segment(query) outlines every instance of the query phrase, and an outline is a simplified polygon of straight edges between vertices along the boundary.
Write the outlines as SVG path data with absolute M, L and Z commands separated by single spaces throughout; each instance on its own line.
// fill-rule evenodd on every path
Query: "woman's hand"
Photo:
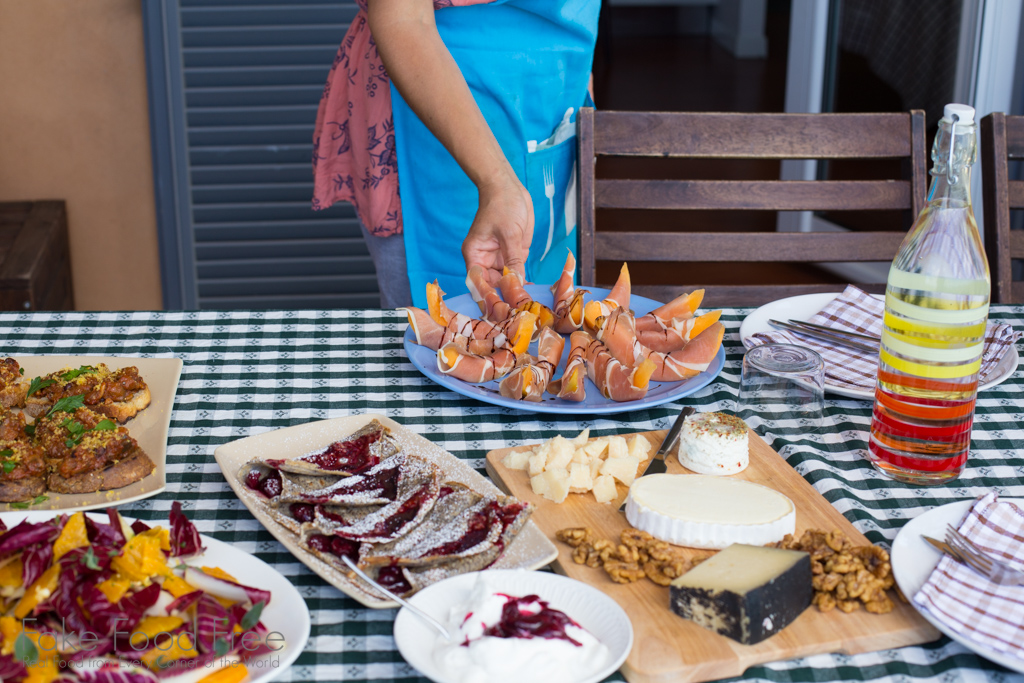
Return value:
M 484 267 L 491 285 L 497 285 L 504 266 L 525 276 L 525 265 L 533 235 L 534 215 L 531 197 L 525 187 L 513 176 L 495 185 L 482 185 L 479 189 L 480 194 L 479 207 L 469 232 L 462 245 L 462 253 L 466 263 L 467 272 L 474 264 Z

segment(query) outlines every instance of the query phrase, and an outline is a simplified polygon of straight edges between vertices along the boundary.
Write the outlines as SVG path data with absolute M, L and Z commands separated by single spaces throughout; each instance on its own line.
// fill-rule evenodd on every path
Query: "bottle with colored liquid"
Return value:
M 888 476 L 903 482 L 926 485 L 939 484 L 957 478 L 967 463 L 990 296 L 989 269 L 972 210 L 970 170 L 976 156 L 975 109 L 965 105 L 946 105 L 932 149 L 933 168 L 927 203 L 906 237 L 888 275 L 878 374 L 868 450 L 872 464 Z

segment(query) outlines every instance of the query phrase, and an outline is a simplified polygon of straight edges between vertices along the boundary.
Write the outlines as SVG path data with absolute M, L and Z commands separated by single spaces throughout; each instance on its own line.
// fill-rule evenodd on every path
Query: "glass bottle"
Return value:
M 973 213 L 971 201 L 971 168 L 976 156 L 975 110 L 967 105 L 949 104 L 945 108 L 932 149 L 932 179 L 925 207 L 906 236 L 888 274 L 878 373 L 868 452 L 874 467 L 898 481 L 925 485 L 940 484 L 958 477 L 967 462 L 990 295 L 989 269 Z

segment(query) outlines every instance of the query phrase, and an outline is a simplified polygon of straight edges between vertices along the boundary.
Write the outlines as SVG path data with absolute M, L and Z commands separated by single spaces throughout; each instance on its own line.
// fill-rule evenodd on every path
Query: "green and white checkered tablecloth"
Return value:
M 390 311 L 351 311 L 18 313 L 0 314 L 0 337 L 5 355 L 62 354 L 177 356 L 185 361 L 171 420 L 167 460 L 168 491 L 157 497 L 123 506 L 123 513 L 144 519 L 165 520 L 172 501 L 180 499 L 201 532 L 236 545 L 270 563 L 297 586 L 307 602 L 312 618 L 312 637 L 296 664 L 282 674 L 280 681 L 426 681 L 399 656 L 392 635 L 394 610 L 367 610 L 322 581 L 275 541 L 232 494 L 213 458 L 214 448 L 234 439 L 308 421 L 362 412 L 385 413 L 483 471 L 483 455 L 492 449 L 536 441 L 590 427 L 596 436 L 664 428 L 682 404 L 705 410 L 733 409 L 743 349 L 736 333 L 747 310 L 727 309 L 721 318 L 727 327 L 725 368 L 715 382 L 678 403 L 605 417 L 539 415 L 480 403 L 444 389 L 419 374 L 403 353 L 404 316 Z M 864 458 L 871 405 L 866 401 L 827 398 L 825 425 L 820 435 L 804 434 L 797 425 L 779 427 L 770 442 L 825 497 L 874 542 L 889 545 L 906 520 L 942 504 L 975 497 L 992 488 L 1006 496 L 1024 497 L 1024 379 L 1019 371 L 1000 386 L 979 395 L 970 463 L 961 479 L 936 488 L 907 487 L 879 476 Z M 777 681 L 897 680 L 902 681 L 1024 681 L 1023 677 L 993 664 L 945 638 L 927 645 L 853 656 L 821 655 L 753 667 L 742 678 Z M 991 317 L 1024 329 L 1024 307 L 992 306 Z

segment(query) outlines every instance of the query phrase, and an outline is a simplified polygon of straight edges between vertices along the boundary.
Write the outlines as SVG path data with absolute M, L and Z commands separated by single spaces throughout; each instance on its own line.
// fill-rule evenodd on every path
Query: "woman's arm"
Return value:
M 403 97 L 420 119 L 447 149 L 476 186 L 479 193 L 479 209 L 461 249 L 468 268 L 478 264 L 488 270 L 494 283 L 500 276 L 502 267 L 506 266 L 523 274 L 533 232 L 533 208 L 529 193 L 517 178 L 479 109 L 457 65 L 442 41 L 436 27 L 432 0 L 368 0 L 368 14 L 370 29 L 388 74 Z

